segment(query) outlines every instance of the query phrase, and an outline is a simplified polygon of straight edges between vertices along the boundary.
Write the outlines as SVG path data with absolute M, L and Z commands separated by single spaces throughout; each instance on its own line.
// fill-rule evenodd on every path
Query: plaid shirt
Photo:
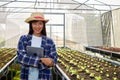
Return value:
M 18 57 L 18 61 L 21 65 L 21 77 L 20 75 L 21 80 L 28 80 L 28 78 L 29 66 L 36 67 L 39 69 L 39 73 L 38 77 L 39 76 L 38 80 L 52 80 L 52 77 L 51 68 L 50 68 L 43 64 L 39 62 L 39 57 L 28 57 L 26 54 L 26 46 L 31 46 L 32 35 L 22 35 L 19 40 L 18 45 L 17 53 Z M 57 62 L 57 56 L 58 58 L 54 42 L 53 41 L 53 40 L 45 36 L 42 36 L 42 38 L 41 47 L 44 48 L 44 56 L 50 58 L 52 58 L 55 65 Z

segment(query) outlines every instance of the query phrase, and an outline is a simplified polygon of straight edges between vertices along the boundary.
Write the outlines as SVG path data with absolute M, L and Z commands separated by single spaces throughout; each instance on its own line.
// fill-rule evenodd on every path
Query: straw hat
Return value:
M 26 19 L 25 22 L 28 23 L 31 21 L 36 20 L 45 21 L 46 24 L 49 20 L 48 19 L 44 19 L 44 14 L 39 12 L 35 12 L 31 14 L 31 16 Z

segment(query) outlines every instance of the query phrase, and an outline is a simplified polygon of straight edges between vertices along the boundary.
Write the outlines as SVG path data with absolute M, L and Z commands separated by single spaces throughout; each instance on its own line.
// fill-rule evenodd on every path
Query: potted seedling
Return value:
M 86 68 L 86 66 L 81 66 L 81 69 L 84 71 Z
M 79 68 L 81 68 L 81 65 L 76 66 Z
M 92 79 L 95 75 L 95 73 L 90 73 L 89 77 L 90 76 Z
M 100 73 L 103 74 L 103 71 L 101 69 Z
M 68 72 L 70 68 L 70 66 L 66 66 L 66 72 Z
M 69 63 L 72 64 L 75 62 L 72 60 L 70 60 Z
M 106 67 L 109 65 L 106 63 L 105 66 Z
M 96 75 L 95 80 L 102 80 L 102 77 L 101 76 L 97 76 Z
M 89 76 L 90 72 L 87 68 L 85 71 L 86 71 L 86 75 L 87 73 Z
M 78 75 L 76 76 L 77 80 L 80 80 L 80 75 Z
M 78 69 L 78 72 L 82 72 L 83 70 L 82 69 Z
M 108 73 L 104 75 L 107 77 L 111 77 L 110 76 Z
M 91 70 L 94 70 L 94 67 L 90 67 Z
M 90 65 L 87 65 L 87 68 L 90 68 Z
M 77 74 L 77 70 L 73 69 L 72 71 L 71 69 L 71 76 L 76 76 Z
M 99 65 L 95 66 L 98 68 L 101 66 Z
M 120 80 L 116 77 L 113 77 L 113 80 Z
M 98 72 L 101 70 L 98 68 L 95 69 L 97 73 Z
M 72 63 L 75 65 L 73 66 L 77 66 L 77 63 L 76 62 Z
M 116 75 L 118 73 L 115 72 L 112 74 Z
M 81 80 L 86 80 L 83 78 L 81 78 Z

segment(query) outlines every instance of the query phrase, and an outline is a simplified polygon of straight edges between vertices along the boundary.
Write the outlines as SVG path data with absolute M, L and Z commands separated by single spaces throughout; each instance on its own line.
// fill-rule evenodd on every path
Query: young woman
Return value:
M 45 24 L 50 20 L 44 19 L 44 15 L 43 14 L 39 12 L 34 12 L 36 13 L 32 13 L 30 17 L 25 20 L 25 22 L 29 23 L 29 31 L 28 35 L 22 35 L 19 40 L 18 45 L 17 56 L 18 54 L 18 61 L 21 65 L 21 74 L 20 79 L 23 80 L 52 80 L 52 76 L 51 67 L 55 65 L 57 62 L 57 54 L 55 45 L 52 39 L 47 37 L 46 34 L 46 29 Z M 44 57 L 42 58 L 37 57 L 39 56 L 29 56 L 25 55 L 27 54 L 26 48 L 27 46 L 40 47 L 42 47 L 44 50 Z

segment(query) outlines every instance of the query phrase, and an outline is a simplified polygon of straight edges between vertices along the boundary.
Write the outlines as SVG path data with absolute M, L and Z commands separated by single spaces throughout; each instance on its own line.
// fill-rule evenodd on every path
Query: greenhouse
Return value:
M 110 0 L 0 0 L 0 80 L 29 80 L 30 74 L 30 69 L 34 69 L 40 71 L 36 74 L 44 73 L 45 71 L 41 71 L 41 66 L 39 69 L 39 65 L 44 65 L 47 69 L 45 67 L 46 73 L 48 69 L 51 71 L 52 78 L 39 78 L 36 80 L 120 80 L 120 41 L 120 33 L 119 35 L 120 27 L 120 0 Z M 27 38 L 30 34 L 31 37 L 30 29 L 31 25 L 33 30 L 32 34 L 32 38 L 30 41 L 32 47 L 37 47 L 39 44 L 37 44 L 38 38 L 35 34 L 39 35 L 40 45 L 40 49 L 43 47 L 43 51 L 44 55 L 42 58 L 37 55 L 32 55 L 28 56 L 27 50 L 27 46 L 29 43 L 28 38 L 26 43 L 24 38 L 27 34 Z M 21 78 L 22 72 L 21 67 L 25 66 L 29 69 L 28 78 L 25 77 L 24 79 Z M 42 43 L 43 41 L 43 34 L 38 25 L 42 25 L 45 29 L 46 33 L 46 43 L 44 48 Z M 32 13 L 40 13 L 45 16 L 36 16 L 30 20 L 26 24 L 26 19 L 32 17 Z M 37 65 L 37 67 L 33 65 L 27 65 L 30 61 L 31 59 L 35 60 L 34 63 L 37 63 L 39 57 L 40 61 Z M 27 64 L 23 62 L 29 57 Z M 26 58 L 21 59 L 21 55 Z M 45 59 L 49 60 L 45 64 Z M 51 66 L 47 64 L 51 61 Z M 20 46 L 25 45 L 24 48 Z M 37 28 L 33 27 L 37 25 Z M 37 76 L 43 76 L 42 74 Z M 31 50 L 35 51 L 36 54 L 36 50 Z M 23 38 L 20 37 L 23 36 Z M 25 49 L 25 54 L 24 52 Z M 34 80 L 36 79 L 31 79 Z

